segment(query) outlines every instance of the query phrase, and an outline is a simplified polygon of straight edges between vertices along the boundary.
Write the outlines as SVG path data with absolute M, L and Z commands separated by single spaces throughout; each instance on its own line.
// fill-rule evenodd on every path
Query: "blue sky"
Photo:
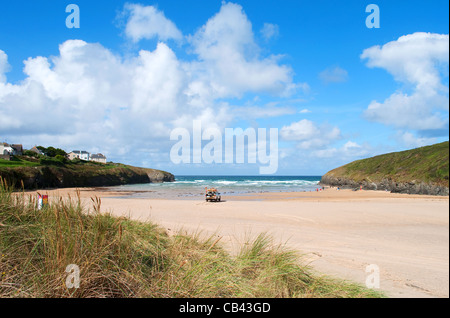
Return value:
M 319 175 L 348 162 L 382 153 L 407 149 L 448 140 L 448 25 L 448 1 L 202 1 L 176 0 L 155 1 L 17 1 L 0 3 L 0 141 L 23 143 L 25 147 L 40 145 L 61 147 L 67 151 L 78 149 L 104 153 L 110 160 L 171 171 L 177 174 L 258 174 L 258 164 L 187 164 L 174 164 L 168 155 L 175 142 L 170 140 L 170 132 L 176 128 L 192 129 L 193 120 L 201 119 L 203 126 L 212 126 L 222 131 L 226 128 L 279 128 L 278 175 Z M 80 8 L 80 29 L 67 29 L 65 7 L 75 2 Z M 372 2 L 380 8 L 380 28 L 367 28 L 365 8 Z

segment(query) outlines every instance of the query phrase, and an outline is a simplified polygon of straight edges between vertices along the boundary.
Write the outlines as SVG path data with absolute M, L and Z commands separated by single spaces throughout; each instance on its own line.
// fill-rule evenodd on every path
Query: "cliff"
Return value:
M 356 161 L 330 171 L 323 176 L 321 180 L 321 184 L 345 188 L 361 188 L 371 190 L 381 190 L 399 193 L 417 194 L 440 195 L 449 195 L 449 141 L 442 143 L 400 152 L 391 153 Z
M 75 164 L 71 163 L 56 165 L 26 165 L 10 167 L 0 167 L 0 176 L 8 182 L 18 188 L 22 188 L 22 182 L 25 189 L 57 188 L 74 187 L 86 187 L 109 186 L 142 183 L 171 182 L 175 180 L 173 175 L 164 171 L 146 168 L 141 168 L 120 164 L 103 164 L 87 162 L 83 162 Z

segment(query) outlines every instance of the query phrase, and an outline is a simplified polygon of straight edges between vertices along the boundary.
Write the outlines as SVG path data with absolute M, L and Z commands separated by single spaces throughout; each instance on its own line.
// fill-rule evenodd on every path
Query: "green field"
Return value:
M 16 157 L 12 159 L 14 160 L 9 161 L 4 159 L 0 159 L 0 168 L 5 167 L 11 167 L 9 168 L 16 167 L 32 167 L 41 165 L 38 163 L 40 162 L 35 162 L 24 159 L 21 159 L 17 157 Z

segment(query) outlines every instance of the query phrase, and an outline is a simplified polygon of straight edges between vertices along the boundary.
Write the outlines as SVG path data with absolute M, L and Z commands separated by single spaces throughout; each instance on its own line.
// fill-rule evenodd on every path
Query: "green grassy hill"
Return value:
M 409 150 L 385 154 L 366 159 L 355 161 L 335 169 L 329 172 L 322 177 L 321 183 L 336 186 L 358 187 L 360 184 L 366 188 L 373 188 L 398 192 L 415 193 L 444 194 L 448 195 L 449 179 L 449 141 L 441 143 Z
M 105 164 L 88 161 L 76 160 L 72 161 L 66 160 L 61 161 L 54 158 L 43 157 L 38 158 L 23 156 L 16 156 L 10 161 L 0 159 L 0 176 L 10 184 L 21 189 L 23 181 L 23 187 L 27 189 L 46 188 L 79 187 L 110 186 L 126 184 L 174 181 L 174 176 L 168 172 L 152 169 L 135 167 L 118 163 L 109 163 Z

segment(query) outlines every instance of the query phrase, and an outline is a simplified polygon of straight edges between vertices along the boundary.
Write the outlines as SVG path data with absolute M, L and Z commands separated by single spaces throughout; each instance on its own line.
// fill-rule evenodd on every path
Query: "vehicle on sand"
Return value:
M 220 202 L 221 200 L 221 196 L 217 189 L 213 188 L 206 188 L 206 192 L 205 197 L 206 197 L 206 201 Z

